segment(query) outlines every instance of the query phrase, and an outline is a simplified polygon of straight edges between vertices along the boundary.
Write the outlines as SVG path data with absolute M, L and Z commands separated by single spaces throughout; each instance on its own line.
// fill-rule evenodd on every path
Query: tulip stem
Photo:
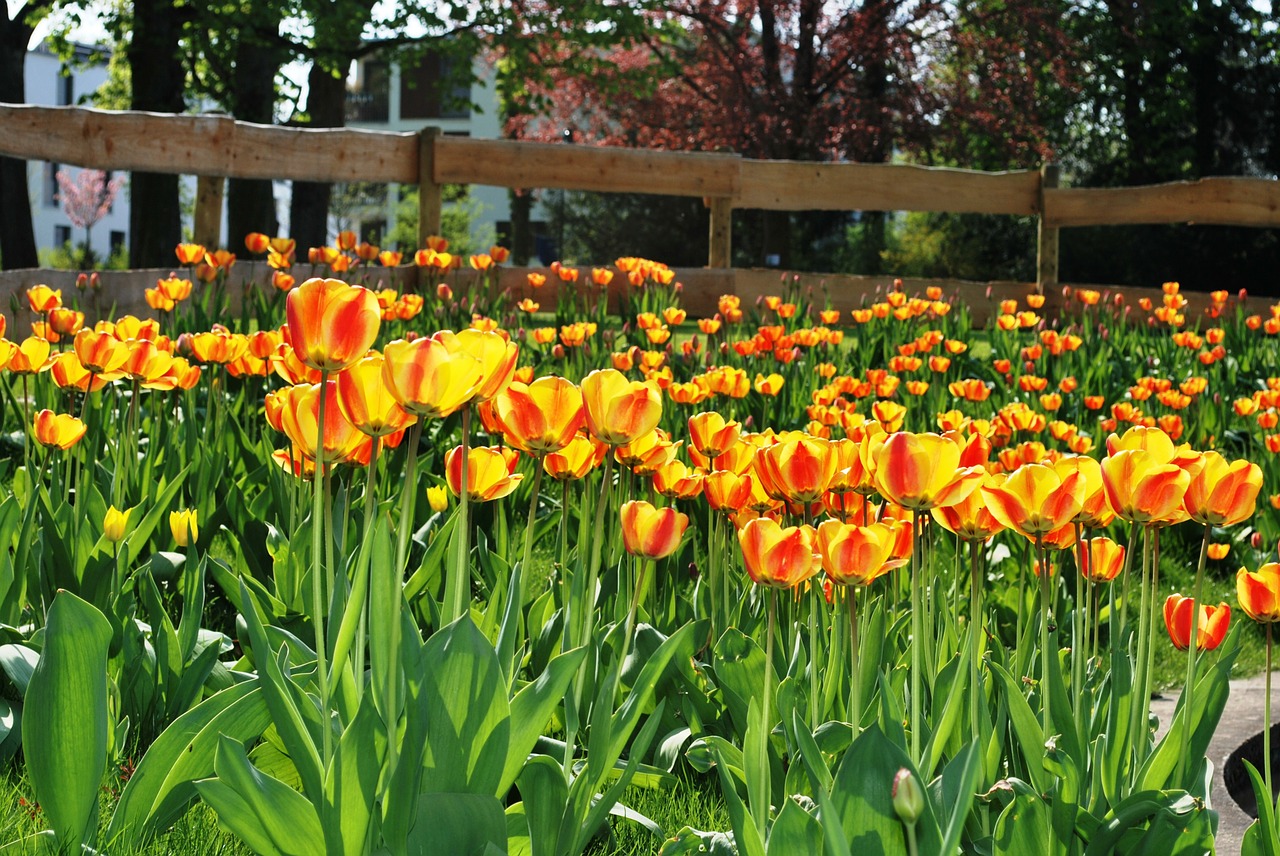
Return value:
M 605 508 L 609 503 L 613 461 L 614 457 L 612 447 L 604 460 L 600 495 L 596 511 L 595 526 L 593 534 L 591 559 L 588 569 L 587 586 L 583 608 L 583 634 L 580 643 L 585 644 L 590 631 L 595 610 L 596 595 L 603 543 L 605 536 L 604 522 L 605 516 Z
M 777 589 L 770 585 L 769 593 L 763 686 L 762 702 L 764 709 L 764 721 L 766 729 L 770 729 L 773 721 L 770 714 L 772 703 L 772 687 L 774 640 L 776 632 Z
M 457 548 L 455 559 L 446 585 L 445 606 L 442 620 L 445 625 L 452 623 L 467 612 L 469 600 L 470 578 L 469 560 L 468 485 L 469 455 L 468 451 L 471 407 L 469 403 L 463 406 L 461 418 L 461 429 L 459 493 L 458 529 L 454 531 Z
M 527 524 L 526 528 L 519 585 L 517 591 L 513 592 L 514 596 L 519 598 L 518 608 L 523 616 L 524 581 L 528 577 L 533 545 L 533 540 L 540 488 L 543 475 L 542 456 L 534 458 L 534 473 Z
M 1150 606 L 1148 576 L 1151 554 L 1151 530 L 1147 527 L 1144 531 L 1142 564 L 1140 581 L 1141 587 L 1141 603 L 1139 615 L 1138 641 L 1135 690 L 1139 695 L 1132 707 L 1130 732 L 1137 764 L 1140 766 L 1145 757 L 1145 724 L 1142 719 L 1144 705 L 1140 695 L 1149 693 L 1147 686 L 1146 664 L 1147 660 L 1146 651 L 1149 644 L 1150 624 L 1146 619 L 1146 612 Z M 1154 592 L 1150 592 L 1153 600 Z
M 980 565 L 982 539 L 969 540 L 970 550 L 970 602 L 969 606 L 971 630 L 970 651 L 970 700 L 971 728 L 974 735 L 981 734 L 979 715 L 982 692 L 980 669 L 980 635 L 982 631 L 983 615 L 981 600 L 982 589 L 981 584 L 982 579 Z
M 851 646 L 850 650 L 851 668 L 850 676 L 851 680 L 849 717 L 852 728 L 853 736 L 856 740 L 860 730 L 861 708 L 861 690 L 859 676 L 858 635 L 857 610 L 857 594 L 859 590 L 857 586 L 849 586 L 844 589 L 847 595 Z
M 322 474 L 326 465 L 324 448 L 326 399 L 328 372 L 322 370 L 321 375 L 317 417 L 316 470 L 313 480 L 312 538 L 312 603 L 317 665 L 317 681 L 320 697 L 320 708 L 323 720 L 322 725 L 323 762 L 326 769 L 332 756 L 332 730 L 329 720 L 330 715 L 328 669 L 325 628 L 325 603 L 323 587 L 324 511 L 326 504 L 325 490 L 327 483 Z M 260 656 L 268 656 L 268 652 L 261 652 Z
M 1127 642 L 1124 638 L 1124 632 L 1127 628 L 1127 613 L 1129 606 L 1132 560 L 1137 548 L 1138 522 L 1134 521 L 1131 526 L 1130 536 L 1126 552 L 1123 572 L 1124 580 L 1121 599 L 1121 610 L 1119 615 L 1112 609 L 1109 619 L 1113 632 L 1110 636 L 1112 648 L 1118 642 L 1127 647 Z
M 911 661 L 911 753 L 913 762 L 918 764 L 922 761 L 921 746 L 921 737 L 923 626 L 920 604 L 921 597 L 920 584 L 920 533 L 921 513 L 918 509 L 913 512 L 914 517 L 913 526 L 913 545 L 910 576 Z
M 1049 626 L 1050 610 L 1050 572 L 1044 548 L 1042 535 L 1037 533 L 1035 545 L 1036 553 L 1039 563 L 1039 578 L 1041 597 L 1041 665 L 1040 688 L 1042 707 L 1042 730 L 1045 740 L 1050 739 L 1052 724 L 1050 673 L 1050 630 Z
M 1266 622 L 1266 644 L 1264 721 L 1263 739 L 1264 769 L 1267 801 L 1274 801 L 1275 795 L 1272 783 L 1272 770 L 1270 740 L 1272 727 L 1271 711 L 1272 691 L 1272 622 Z
M 1086 559 L 1087 543 L 1082 539 L 1083 527 L 1077 520 L 1074 524 L 1077 558 L 1077 572 L 1075 576 L 1075 595 L 1072 612 L 1072 680 L 1071 693 L 1075 709 L 1075 717 L 1078 727 L 1082 721 L 1082 706 L 1085 702 L 1083 685 L 1085 674 L 1083 654 L 1087 632 L 1084 621 L 1087 604 L 1085 580 Z
M 365 658 L 365 644 L 368 614 L 369 560 L 365 560 L 364 567 L 358 567 L 352 583 L 355 588 L 351 596 L 351 601 L 357 603 L 360 613 L 355 645 L 352 655 L 355 683 L 358 693 L 363 692 L 363 682 Z M 373 436 L 371 440 L 370 461 L 367 470 L 363 533 L 362 543 L 368 543 L 371 539 L 377 504 L 377 466 L 380 450 L 381 436 Z M 395 741 L 389 741 L 389 745 L 393 745 Z M 395 572 L 391 569 L 392 579 Z
M 562 488 L 561 505 L 561 522 L 559 536 L 559 580 L 561 589 L 562 609 L 562 638 L 561 651 L 567 651 L 571 646 L 572 639 L 571 628 L 570 589 L 568 575 L 568 531 L 571 515 L 571 480 L 567 478 L 561 481 Z
M 1188 640 L 1187 655 L 1187 675 L 1183 695 L 1184 728 L 1183 733 L 1183 749 L 1180 757 L 1177 781 L 1184 781 L 1184 786 L 1190 784 L 1184 780 L 1190 760 L 1189 756 L 1192 734 L 1194 711 L 1193 705 L 1196 674 L 1196 659 L 1200 610 L 1199 606 L 1202 589 L 1202 577 L 1207 557 L 1211 531 L 1211 525 L 1206 523 L 1194 582 L 1191 607 L 1192 627 Z
M 423 425 L 421 417 L 409 429 L 406 442 L 407 452 L 405 479 L 401 501 L 401 509 L 399 527 L 397 534 L 397 549 L 395 567 L 402 576 L 407 568 L 409 536 L 413 527 L 416 490 L 417 453 Z

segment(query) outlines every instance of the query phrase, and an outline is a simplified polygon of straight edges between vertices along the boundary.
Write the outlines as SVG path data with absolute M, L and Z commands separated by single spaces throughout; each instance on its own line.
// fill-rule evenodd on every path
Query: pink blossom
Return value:
M 116 195 L 123 186 L 123 179 L 106 180 L 106 175 L 103 171 L 86 169 L 80 172 L 77 178 L 73 180 L 63 171 L 56 174 L 64 210 L 75 227 L 90 228 L 105 216 L 113 203 Z

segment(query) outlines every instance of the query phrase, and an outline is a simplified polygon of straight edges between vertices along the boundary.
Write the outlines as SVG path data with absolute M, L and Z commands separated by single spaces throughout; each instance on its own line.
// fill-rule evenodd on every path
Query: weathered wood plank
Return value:
M 546 188 L 621 193 L 645 193 L 680 196 L 709 196 L 732 197 L 737 195 L 740 158 L 732 155 L 537 143 L 442 136 L 436 143 L 434 180 L 439 183 L 481 184 L 515 188 Z
M 428 238 L 440 234 L 442 230 L 443 190 L 442 185 L 429 178 L 434 172 L 433 166 L 435 158 L 436 145 L 441 138 L 440 127 L 426 127 L 419 134 L 419 175 L 428 177 L 419 184 L 419 204 L 418 247 L 426 247 Z
M 1038 221 L 1037 252 L 1037 290 L 1041 295 L 1057 286 L 1059 274 L 1059 256 L 1060 244 L 1058 228 L 1048 223 L 1042 216 Z M 1061 169 L 1055 164 L 1045 164 L 1041 170 L 1041 209 L 1045 194 L 1058 187 Z
M 708 267 L 713 268 L 731 268 L 732 230 L 732 203 L 730 199 L 722 197 L 713 197 L 708 200 L 709 217 L 709 256 Z
M 164 173 L 219 175 L 239 178 L 296 179 L 327 182 L 360 181 L 417 183 L 417 135 L 347 129 L 307 129 L 257 125 L 224 117 L 157 114 L 132 111 L 117 112 L 83 108 L 0 104 L 0 154 L 112 170 L 141 170 Z
M 219 176 L 199 176 L 197 183 L 196 205 L 194 215 L 193 237 L 195 242 L 209 248 L 214 248 L 222 246 L 221 228 L 224 198 L 225 179 Z
M 1052 226 L 1073 226 L 1183 223 L 1261 227 L 1280 227 L 1280 180 L 1236 177 L 1213 177 L 1196 181 L 1121 188 L 1077 188 L 1045 190 L 1045 220 Z
M 896 164 L 816 163 L 784 161 L 743 161 L 740 192 L 734 201 L 735 207 L 786 210 L 940 211 L 1024 215 L 1038 214 L 1039 173 L 1034 171 L 986 172 Z

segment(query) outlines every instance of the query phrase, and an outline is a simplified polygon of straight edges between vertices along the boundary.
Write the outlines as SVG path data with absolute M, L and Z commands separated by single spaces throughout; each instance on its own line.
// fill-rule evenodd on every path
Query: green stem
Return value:
M 1149 607 L 1149 595 L 1148 572 L 1150 560 L 1150 529 L 1144 529 L 1142 565 L 1140 581 L 1141 589 L 1141 603 L 1139 613 L 1138 644 L 1137 656 L 1135 690 L 1139 694 L 1147 692 L 1146 659 L 1146 650 L 1149 643 L 1149 623 L 1146 619 L 1146 612 Z M 1145 724 L 1142 720 L 1143 710 L 1142 700 L 1139 696 L 1132 707 L 1130 732 L 1136 758 L 1139 766 L 1145 755 Z
M 858 633 L 857 612 L 857 594 L 859 590 L 857 586 L 850 586 L 845 588 L 848 601 L 848 610 L 851 646 L 850 651 L 850 659 L 851 667 L 850 676 L 851 682 L 849 716 L 855 740 L 860 732 L 861 706 L 861 690 L 859 678 Z
M 1194 582 L 1191 607 L 1192 625 L 1188 640 L 1186 681 L 1183 696 L 1184 727 L 1182 752 L 1179 761 L 1177 782 L 1185 782 L 1184 777 L 1191 760 L 1189 756 L 1192 733 L 1194 710 L 1193 704 L 1196 675 L 1196 657 L 1198 638 L 1199 605 L 1202 591 L 1202 576 L 1206 562 L 1211 530 L 1211 526 L 1206 523 Z
M 612 448 L 605 457 L 599 501 L 596 510 L 595 527 L 592 537 L 592 552 L 588 570 L 587 585 L 583 607 L 583 633 L 580 644 L 585 644 L 593 623 L 603 543 L 605 539 L 604 519 L 606 507 L 609 503 L 613 461 L 614 457 Z
M 974 539 L 969 542 L 970 548 L 970 602 L 969 606 L 971 630 L 970 651 L 970 708 L 972 733 L 978 735 L 980 725 L 979 714 L 982 689 L 980 670 L 980 635 L 982 630 L 983 616 L 981 601 L 982 590 L 980 564 L 982 543 L 980 539 Z
M 461 468 L 459 483 L 459 529 L 455 531 L 455 539 L 458 545 L 450 575 L 446 585 L 446 600 L 442 617 L 443 624 L 448 625 L 466 613 L 468 607 L 470 583 L 469 555 L 468 488 L 468 451 L 471 407 L 468 403 L 462 408 L 461 427 L 462 435 L 460 448 Z
M 822 714 L 819 695 L 818 615 L 824 600 L 821 584 L 814 578 L 810 583 L 810 606 L 808 620 L 810 664 L 809 670 L 810 694 L 809 706 L 811 731 L 816 732 L 820 724 L 819 720 Z
M 323 522 L 326 503 L 325 492 L 327 483 L 322 474 L 326 465 L 324 451 L 324 436 L 327 381 L 328 371 L 322 371 L 321 376 L 317 418 L 316 473 L 313 482 L 312 534 L 312 604 L 317 664 L 317 678 L 323 721 L 322 726 L 323 760 L 326 770 L 332 755 L 332 731 L 328 718 L 330 714 L 328 668 L 325 628 L 325 603 L 323 587 Z
M 1270 741 L 1271 732 L 1272 650 L 1272 622 L 1266 622 L 1266 652 L 1264 718 L 1265 718 L 1263 734 L 1264 748 L 1263 746 L 1265 783 L 1267 793 L 1266 797 L 1269 801 L 1274 800 L 1274 791 L 1272 783 L 1272 771 Z
M 918 856 L 918 848 L 915 824 L 909 823 L 905 825 L 909 856 Z
M 1050 676 L 1050 632 L 1049 627 L 1050 605 L 1050 575 L 1041 535 L 1037 534 L 1035 545 L 1036 552 L 1040 565 L 1039 579 L 1041 596 L 1041 664 L 1040 689 L 1042 708 L 1042 730 L 1046 741 L 1050 738 L 1052 725 Z
M 913 545 L 910 575 L 911 668 L 911 754 L 913 762 L 919 764 L 922 760 L 921 734 L 922 686 L 923 624 L 921 610 L 920 571 L 920 530 L 921 512 L 915 509 L 913 525 Z
M 1084 618 L 1086 608 L 1086 591 L 1084 573 L 1087 544 L 1082 538 L 1083 528 L 1078 520 L 1075 524 L 1075 534 L 1077 557 L 1077 572 L 1075 576 L 1075 596 L 1073 605 L 1072 640 L 1072 680 L 1071 693 L 1075 707 L 1074 713 L 1078 728 L 1082 721 L 1082 707 L 1085 703 L 1083 688 L 1084 676 L 1084 652 L 1086 633 Z
M 562 623 L 561 646 L 562 651 L 568 650 L 572 640 L 571 627 L 570 588 L 568 576 L 568 531 L 571 515 L 571 480 L 566 479 L 561 482 L 562 487 L 561 510 L 561 522 L 559 536 L 559 578 L 561 593 L 563 619 Z
M 1127 646 L 1124 633 L 1127 628 L 1127 614 L 1129 603 L 1132 561 L 1137 548 L 1138 524 L 1135 520 L 1131 526 L 1130 536 L 1126 551 L 1124 568 L 1122 573 L 1124 578 L 1121 601 L 1121 610 L 1118 616 L 1113 609 L 1109 620 L 1115 632 L 1112 637 L 1112 644 L 1118 643 Z
M 399 525 L 397 533 L 397 547 L 395 567 L 402 575 L 407 567 L 409 538 L 413 527 L 416 492 L 417 452 L 423 427 L 422 416 L 410 428 L 406 442 L 408 446 L 404 487 L 401 499 L 401 509 Z

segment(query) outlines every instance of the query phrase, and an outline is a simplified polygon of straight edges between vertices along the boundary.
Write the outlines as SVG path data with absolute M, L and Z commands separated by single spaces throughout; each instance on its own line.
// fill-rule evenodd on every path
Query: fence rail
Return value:
M 345 129 L 304 129 L 253 124 L 222 117 L 103 111 L 85 108 L 0 104 L 0 154 L 103 169 L 192 174 L 201 178 L 196 234 L 216 237 L 222 178 L 269 178 L 330 182 L 363 181 L 420 185 L 420 234 L 424 236 L 440 229 L 441 185 L 450 183 L 703 197 L 710 208 L 710 268 L 730 268 L 732 209 L 917 211 L 1038 216 L 1038 289 L 1058 283 L 1058 229 L 1079 226 L 1185 223 L 1280 228 L 1280 180 L 1256 178 L 1208 178 L 1193 182 L 1102 189 L 1058 187 L 1055 166 L 1035 171 L 991 172 L 897 164 L 820 163 L 745 159 L 731 154 L 690 153 L 449 137 L 430 127 L 418 134 Z

